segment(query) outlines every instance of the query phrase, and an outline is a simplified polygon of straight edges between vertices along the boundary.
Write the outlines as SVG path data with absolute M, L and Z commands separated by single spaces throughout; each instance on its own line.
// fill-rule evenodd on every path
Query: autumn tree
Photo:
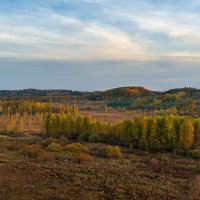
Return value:
M 187 119 L 183 122 L 183 123 L 180 128 L 180 134 L 179 138 L 180 144 L 183 150 L 186 151 L 193 145 L 194 141 L 194 127 L 191 120 Z

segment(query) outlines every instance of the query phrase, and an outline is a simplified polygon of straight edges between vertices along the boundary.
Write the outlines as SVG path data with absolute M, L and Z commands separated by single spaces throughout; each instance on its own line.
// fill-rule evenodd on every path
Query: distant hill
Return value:
M 178 88 L 169 90 L 163 93 L 166 94 L 176 94 L 185 93 L 185 96 L 188 98 L 196 99 L 196 100 L 200 99 L 200 89 L 198 89 L 190 87 L 187 87 L 183 88 Z
M 53 96 L 83 96 L 81 95 L 86 94 L 86 92 L 75 91 L 69 90 L 47 90 L 29 89 L 25 89 L 23 90 L 0 90 L 0 97 L 37 97 L 48 96 L 46 97 Z
M 184 96 L 188 98 L 199 99 L 200 99 L 200 89 L 192 88 L 181 88 L 173 89 L 163 92 L 158 92 L 149 90 L 143 87 L 118 87 L 120 88 L 115 88 L 103 91 L 85 92 L 60 89 L 50 90 L 29 89 L 17 90 L 0 90 L 0 98 L 10 98 L 8 99 L 17 98 L 21 98 L 42 97 L 64 97 L 66 96 L 79 97 L 91 100 L 103 100 L 122 99 L 135 99 L 144 97 L 148 97 L 162 96 L 168 94 L 175 94 L 180 95 L 180 93 L 184 93 Z
M 152 96 L 156 95 L 157 92 L 154 92 L 145 88 L 141 87 L 118 87 L 120 88 L 116 88 L 108 90 L 102 92 L 94 93 L 91 94 L 90 97 L 91 100 L 107 100 L 121 98 L 125 99 L 128 98 L 135 98 L 148 96 Z

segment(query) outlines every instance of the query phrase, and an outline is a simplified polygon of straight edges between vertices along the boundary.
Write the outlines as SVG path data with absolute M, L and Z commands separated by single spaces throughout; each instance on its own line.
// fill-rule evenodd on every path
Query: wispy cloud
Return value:
M 110 79 L 117 85 L 124 85 L 141 84 L 153 87 L 167 88 L 167 81 L 171 81 L 171 84 L 181 85 L 183 83 L 192 83 L 193 80 L 197 86 L 199 82 L 197 76 L 200 72 L 200 13 L 199 15 L 200 3 L 198 0 L 178 0 L 160 1 L 148 0 L 76 0 L 51 0 L 37 1 L 15 0 L 13 1 L 4 1 L 0 3 L 0 70 L 5 69 L 7 65 L 4 61 L 15 60 L 8 65 L 15 63 L 17 70 L 22 66 L 29 66 L 35 67 L 37 60 L 48 75 L 48 66 L 52 66 L 52 72 L 49 76 L 53 77 L 58 66 L 62 66 L 60 77 L 72 70 L 73 71 L 66 79 L 74 83 L 72 79 L 73 75 L 78 74 L 77 79 L 87 82 L 88 86 L 97 84 L 101 85 L 99 80 L 106 80 L 102 87 L 108 87 Z M 91 82 L 80 76 L 88 74 L 94 82 Z M 195 70 L 195 74 L 190 73 L 191 69 Z M 188 81 L 185 80 L 188 74 Z
M 14 14 L 4 21 L 6 17 L 2 14 L 0 22 L 1 21 L 0 29 L 2 33 L 0 35 L 0 42 L 9 43 L 13 49 L 10 55 L 14 55 L 14 50 L 17 57 L 24 57 L 24 52 L 30 59 L 39 55 L 38 58 L 60 59 L 64 59 L 68 60 L 73 59 L 123 59 L 137 59 L 139 60 L 152 59 L 154 56 L 147 52 L 141 38 L 141 41 L 134 40 L 125 32 L 114 26 L 108 25 L 98 21 L 92 20 L 86 21 L 50 10 L 43 9 L 39 8 L 40 12 L 36 15 L 30 12 L 29 15 L 25 14 L 18 15 Z M 0 56 L 9 55 L 8 53 L 1 50 Z M 12 19 L 19 19 L 20 20 L 16 20 L 16 25 L 14 25 Z M 23 44 L 23 49 L 18 46 Z M 19 48 L 23 50 L 19 52 Z

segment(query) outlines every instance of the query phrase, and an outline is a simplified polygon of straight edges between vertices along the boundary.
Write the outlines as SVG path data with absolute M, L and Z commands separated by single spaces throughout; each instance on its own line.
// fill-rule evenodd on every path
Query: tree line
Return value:
M 64 104 L 42 103 L 43 102 L 28 101 L 25 100 L 21 101 L 0 101 L 0 132 L 7 133 L 27 133 L 25 132 L 34 133 L 41 133 L 46 116 L 49 113 L 56 113 L 69 114 L 73 116 L 73 117 L 77 117 L 80 114 L 77 106 L 71 106 Z
M 50 102 L 39 102 L 28 100 L 21 100 L 17 101 L 13 100 L 14 101 L 0 101 L 0 115 L 4 114 L 11 115 L 19 114 L 22 115 L 26 114 L 29 115 L 34 115 L 38 113 L 44 113 L 42 114 L 49 113 L 60 113 L 71 114 L 75 116 L 80 114 L 77 106 L 76 105 L 72 106 L 70 106 L 66 104 L 62 104 L 60 103 L 58 104 Z
M 93 142 L 98 142 L 130 146 L 134 148 L 138 148 L 144 150 L 165 150 L 169 151 L 178 150 L 185 152 L 192 148 L 200 148 L 200 119 L 195 119 L 187 117 L 175 116 L 137 116 L 131 120 L 124 120 L 119 122 L 113 123 L 108 123 L 104 122 L 96 121 L 90 116 L 81 116 L 75 117 L 69 114 L 62 114 L 52 113 L 47 115 L 45 123 L 45 131 L 46 135 L 56 137 L 65 136 L 70 139 Z

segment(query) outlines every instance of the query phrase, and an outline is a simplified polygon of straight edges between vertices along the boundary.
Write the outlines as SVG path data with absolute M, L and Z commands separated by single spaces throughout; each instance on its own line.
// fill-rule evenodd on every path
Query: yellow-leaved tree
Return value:
M 194 127 L 192 121 L 188 119 L 186 119 L 182 124 L 180 128 L 180 134 L 179 139 L 181 147 L 184 151 L 186 151 L 193 145 L 194 141 Z

